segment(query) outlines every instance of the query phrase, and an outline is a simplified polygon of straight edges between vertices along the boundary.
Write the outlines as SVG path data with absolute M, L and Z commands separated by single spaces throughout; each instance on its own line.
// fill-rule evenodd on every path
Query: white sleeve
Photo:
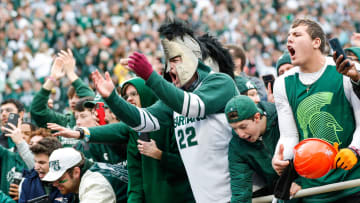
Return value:
M 356 127 L 354 132 L 352 141 L 350 145 L 351 146 L 353 146 L 357 148 L 360 148 L 360 101 L 353 90 L 351 81 L 349 77 L 345 76 L 343 76 L 343 82 L 345 95 L 347 99 L 351 105 L 353 110 L 355 119 L 355 123 Z
M 116 196 L 114 191 L 112 187 L 105 177 L 99 173 L 97 172 L 92 172 L 88 170 L 83 176 L 80 183 L 79 190 L 79 195 L 80 203 L 116 203 Z
M 34 168 L 34 156 L 31 151 L 28 144 L 27 144 L 25 140 L 24 140 L 17 144 L 16 145 L 17 149 L 20 156 L 25 163 L 28 168 L 30 169 Z
M 293 148 L 299 141 L 299 136 L 296 124 L 290 104 L 289 104 L 285 88 L 285 83 L 284 76 L 283 76 L 276 79 L 274 85 L 274 93 L 273 93 L 275 101 L 276 108 L 278 116 L 278 120 L 280 133 L 280 137 L 275 152 L 276 154 L 281 143 L 284 147 L 284 160 L 293 158 Z

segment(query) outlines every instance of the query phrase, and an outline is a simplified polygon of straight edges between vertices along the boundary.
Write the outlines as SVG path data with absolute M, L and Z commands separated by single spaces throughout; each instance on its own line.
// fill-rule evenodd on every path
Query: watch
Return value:
M 79 139 L 84 139 L 85 134 L 84 129 L 78 127 L 78 128 L 75 129 L 75 130 L 80 132 L 80 136 Z

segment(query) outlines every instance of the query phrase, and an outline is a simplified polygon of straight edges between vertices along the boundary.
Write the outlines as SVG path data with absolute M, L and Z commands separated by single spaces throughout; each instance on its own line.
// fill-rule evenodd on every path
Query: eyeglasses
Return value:
M 138 92 L 134 91 L 132 92 L 130 92 L 129 94 L 125 94 L 123 97 L 125 101 L 126 100 L 130 97 L 134 97 L 138 95 Z

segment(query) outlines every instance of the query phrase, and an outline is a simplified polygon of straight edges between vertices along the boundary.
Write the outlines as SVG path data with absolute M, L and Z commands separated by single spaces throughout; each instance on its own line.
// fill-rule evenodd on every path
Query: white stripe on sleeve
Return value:
M 201 118 L 205 116 L 205 105 L 204 103 L 198 95 L 191 93 L 184 92 L 184 100 L 183 104 L 182 115 L 186 116 L 187 117 L 199 117 Z
M 139 126 L 132 128 L 134 130 L 138 132 L 148 132 L 155 131 L 160 129 L 160 126 L 157 118 L 152 115 L 152 114 L 145 110 L 140 108 L 138 108 L 141 120 L 141 122 Z

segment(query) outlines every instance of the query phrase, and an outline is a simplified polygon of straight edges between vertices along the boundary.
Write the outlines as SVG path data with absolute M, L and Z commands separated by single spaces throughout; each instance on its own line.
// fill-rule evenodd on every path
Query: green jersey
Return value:
M 286 74 L 283 79 L 288 102 L 291 108 L 295 120 L 299 135 L 299 141 L 308 138 L 317 138 L 322 139 L 332 144 L 336 142 L 339 143 L 339 148 L 349 147 L 353 140 L 353 136 L 356 136 L 355 129 L 355 120 L 352 105 L 346 93 L 348 79 L 336 71 L 336 67 L 332 65 L 326 65 L 318 79 L 309 85 L 305 85 L 301 80 L 299 70 L 295 69 L 290 73 Z M 306 188 L 313 187 L 360 178 L 360 165 L 359 163 L 350 170 L 334 169 L 324 176 L 317 179 L 301 179 L 301 187 Z M 360 191 L 358 187 L 341 191 L 312 196 L 303 199 L 306 202 L 331 202 L 354 193 Z

